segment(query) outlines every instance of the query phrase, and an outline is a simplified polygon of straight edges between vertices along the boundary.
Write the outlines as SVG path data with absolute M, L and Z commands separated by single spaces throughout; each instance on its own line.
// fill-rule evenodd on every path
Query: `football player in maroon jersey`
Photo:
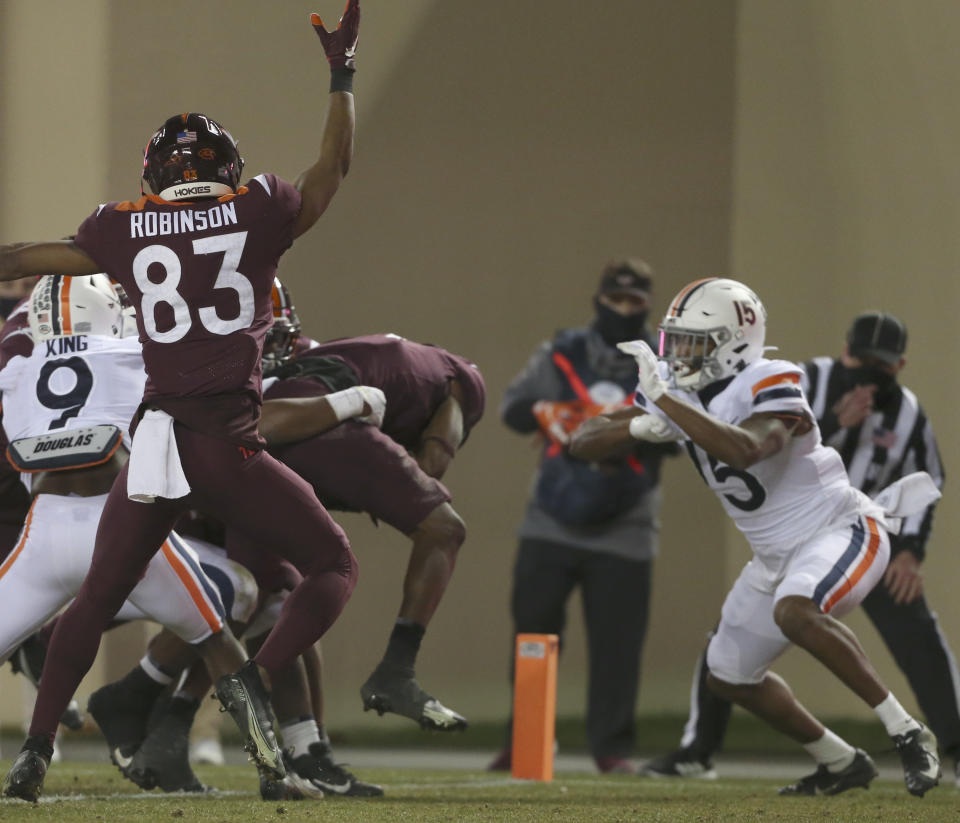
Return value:
M 409 341 L 395 335 L 372 335 L 303 346 L 294 360 L 301 327 L 287 290 L 277 281 L 274 290 L 274 327 L 267 339 L 264 361 L 266 408 L 275 403 L 317 400 L 343 386 L 375 381 L 386 397 L 385 431 L 347 421 L 313 436 L 278 421 L 266 434 L 272 453 L 303 476 L 328 508 L 367 512 L 410 537 L 412 545 L 398 617 L 382 661 L 360 690 L 365 707 L 406 716 L 433 731 L 463 729 L 467 721 L 422 690 L 413 674 L 421 638 L 450 580 L 466 527 L 450 504 L 450 494 L 438 479 L 483 413 L 486 389 L 480 372 L 470 361 L 439 348 Z M 275 675 L 274 701 L 289 756 L 288 773 L 329 793 L 366 797 L 381 793 L 379 788 L 359 780 L 336 764 L 323 725 L 319 658 L 303 656 L 306 670 L 299 666 Z M 135 769 L 124 774 L 144 788 L 152 787 L 157 776 L 187 774 L 186 737 L 189 726 L 166 714 L 140 746 Z M 251 569 L 266 598 L 280 597 L 294 585 L 298 573 L 274 556 L 264 555 L 254 539 L 229 528 L 226 543 L 230 557 Z M 178 671 L 194 658 L 192 650 L 166 631 L 150 651 L 169 672 Z M 112 696 L 108 705 L 135 703 L 124 680 L 99 690 Z M 131 719 L 111 721 L 124 728 L 143 727 L 151 706 L 140 701 Z M 269 607 L 243 635 L 256 641 L 270 626 Z M 190 673 L 197 701 L 207 692 L 208 682 L 197 683 Z M 281 787 L 261 781 L 262 796 Z M 166 784 L 177 789 L 181 783 L 169 776 Z M 429 448 L 439 438 L 440 455 Z
M 216 672 L 218 695 L 243 732 L 248 750 L 261 771 L 282 779 L 284 771 L 259 670 L 280 669 L 321 636 L 341 612 L 356 583 L 357 565 L 344 533 L 322 508 L 309 485 L 265 451 L 258 430 L 261 400 L 260 350 L 272 322 L 271 290 L 279 257 L 322 216 L 350 167 L 355 119 L 352 85 L 360 13 L 358 0 L 349 0 L 337 29 L 327 32 L 317 14 L 310 18 L 331 66 L 330 93 L 318 159 L 292 185 L 271 174 L 260 174 L 240 186 L 243 163 L 232 135 L 207 115 L 192 113 L 169 118 L 147 143 L 142 174 L 151 191 L 135 201 L 101 205 L 83 222 L 74 240 L 0 245 L 0 281 L 45 274 L 86 275 L 104 271 L 121 284 L 134 305 L 148 379 L 136 426 L 131 461 L 146 469 L 131 488 L 128 463 L 111 489 L 98 532 L 94 560 L 85 583 L 55 630 L 28 737 L 4 782 L 4 794 L 35 801 L 42 789 L 58 719 L 96 656 L 101 634 L 180 515 L 195 507 L 263 538 L 262 544 L 308 571 L 288 600 L 277 624 L 255 658 L 235 673 Z
M 360 689 L 364 708 L 403 715 L 432 730 L 465 729 L 466 720 L 424 691 L 414 677 L 414 665 L 423 635 L 451 579 L 459 548 L 466 537 L 465 525 L 451 505 L 451 494 L 440 481 L 454 456 L 484 412 L 485 384 L 475 364 L 441 348 L 382 334 L 331 341 L 313 347 L 287 363 L 281 363 L 267 374 L 281 379 L 271 385 L 264 396 L 276 398 L 318 396 L 331 390 L 312 367 L 323 362 L 339 362 L 357 382 L 379 387 L 388 401 L 382 429 L 373 430 L 346 424 L 313 438 L 272 448 L 272 453 L 308 481 L 328 508 L 367 512 L 411 538 L 412 544 L 399 611 L 383 659 Z M 229 529 L 228 546 L 249 556 L 255 548 L 248 536 Z

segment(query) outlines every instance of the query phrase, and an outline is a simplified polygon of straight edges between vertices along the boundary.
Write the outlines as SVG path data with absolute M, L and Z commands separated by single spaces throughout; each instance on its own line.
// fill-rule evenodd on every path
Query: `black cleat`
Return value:
M 111 761 L 125 774 L 131 763 L 133 756 L 147 735 L 147 725 L 152 705 L 152 700 L 125 687 L 121 680 L 104 686 L 91 694 L 87 706 L 87 710 L 102 731 L 108 745 Z
M 291 765 L 288 757 L 285 752 L 282 757 L 288 773 L 280 780 L 276 779 L 262 767 L 258 766 L 259 784 L 261 799 L 268 801 L 299 801 L 307 799 L 323 799 L 323 793 L 298 778 Z
M 123 770 L 125 776 L 143 789 L 158 787 L 165 792 L 205 793 L 210 791 L 195 775 L 188 761 L 189 731 L 194 712 L 189 708 L 184 714 L 174 711 L 167 711 L 159 723 L 154 727 L 133 756 L 129 766 Z M 174 697 L 173 704 L 186 702 Z
M 830 771 L 826 765 L 821 764 L 814 773 L 803 778 L 799 782 L 780 788 L 777 794 L 784 795 L 809 796 L 818 795 L 834 795 L 853 788 L 868 788 L 871 781 L 877 776 L 878 772 L 872 759 L 861 749 L 856 749 L 853 761 L 845 768 L 837 772 Z
M 378 797 L 384 794 L 383 788 L 375 784 L 360 781 L 340 764 L 333 762 L 331 747 L 322 743 L 314 743 L 310 745 L 307 753 L 294 757 L 289 752 L 285 753 L 288 771 L 324 793 L 350 797 Z
M 360 689 L 364 711 L 375 709 L 379 715 L 389 712 L 410 718 L 418 723 L 423 729 L 443 731 L 464 730 L 468 724 L 464 717 L 443 705 L 424 691 L 413 677 L 412 671 L 388 668 L 380 664 Z
M 5 778 L 3 786 L 3 796 L 17 798 L 36 803 L 41 792 L 44 780 L 53 752 L 53 747 L 44 736 L 31 736 L 26 741 Z
M 244 747 L 253 762 L 273 780 L 281 781 L 286 773 L 273 728 L 272 712 L 268 695 L 261 679 L 255 662 L 248 660 L 238 672 L 219 678 L 216 687 L 216 695 L 222 705 L 222 710 L 229 712 L 244 737 Z
M 906 787 L 911 794 L 921 797 L 930 789 L 938 785 L 941 772 L 936 738 L 930 730 L 922 725 L 902 735 L 893 735 L 893 740 L 901 759 Z
M 644 777 L 663 778 L 693 778 L 713 780 L 717 778 L 717 773 L 709 758 L 699 758 L 686 749 L 680 749 L 650 760 L 639 769 L 638 775 Z

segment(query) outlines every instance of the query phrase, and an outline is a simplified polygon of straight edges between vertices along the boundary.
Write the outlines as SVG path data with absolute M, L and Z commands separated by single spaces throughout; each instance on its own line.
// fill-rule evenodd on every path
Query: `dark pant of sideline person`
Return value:
M 567 603 L 574 587 L 580 585 L 589 655 L 588 702 L 586 726 L 590 750 L 595 759 L 630 757 L 635 737 L 635 708 L 638 690 L 641 657 L 647 627 L 652 566 L 651 561 L 633 561 L 609 554 L 533 539 L 521 539 L 515 569 L 511 608 L 516 633 L 560 634 L 562 647 Z

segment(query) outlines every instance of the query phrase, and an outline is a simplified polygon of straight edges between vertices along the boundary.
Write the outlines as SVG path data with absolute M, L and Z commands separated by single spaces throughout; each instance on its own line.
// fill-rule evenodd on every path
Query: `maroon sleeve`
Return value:
M 100 265 L 101 255 L 101 236 L 99 219 L 102 214 L 111 210 L 115 203 L 100 206 L 83 221 L 76 233 L 74 243 L 92 259 Z
M 305 354 L 318 346 L 317 342 L 311 338 L 301 333 L 295 344 L 292 356 L 295 358 Z
M 276 399 L 321 397 L 330 394 L 332 390 L 321 381 L 316 379 L 303 377 L 277 380 L 264 393 L 264 400 Z
M 272 173 L 258 175 L 250 180 L 247 185 L 248 189 L 258 185 L 263 186 L 270 196 L 271 212 L 274 225 L 275 236 L 278 242 L 277 256 L 282 255 L 293 243 L 293 227 L 301 208 L 301 192 L 291 184 Z
M 484 414 L 486 391 L 485 382 L 481 373 L 477 366 L 466 359 L 452 354 L 448 354 L 456 372 L 456 378 L 461 389 L 462 401 L 462 411 L 464 423 L 464 442 L 471 430 L 480 420 Z

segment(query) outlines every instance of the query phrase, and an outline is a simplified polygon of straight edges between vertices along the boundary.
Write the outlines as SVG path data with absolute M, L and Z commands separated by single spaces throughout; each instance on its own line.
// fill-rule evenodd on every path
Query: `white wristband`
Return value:
M 326 396 L 329 405 L 338 423 L 358 416 L 364 411 L 364 399 L 360 391 L 355 386 Z

